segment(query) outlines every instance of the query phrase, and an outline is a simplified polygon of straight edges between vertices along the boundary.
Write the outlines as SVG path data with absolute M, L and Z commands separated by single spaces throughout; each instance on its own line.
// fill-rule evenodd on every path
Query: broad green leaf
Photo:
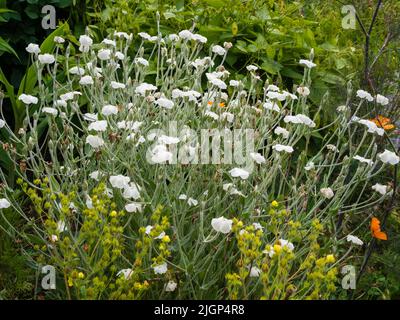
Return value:
M 274 75 L 278 73 L 282 68 L 283 66 L 279 63 L 273 60 L 266 57 L 266 58 L 263 59 L 264 62 L 262 63 L 260 67 L 265 71 L 269 73 Z
M 302 80 L 303 76 L 303 75 L 290 68 L 284 66 L 280 72 L 281 75 L 290 78 L 300 80 Z

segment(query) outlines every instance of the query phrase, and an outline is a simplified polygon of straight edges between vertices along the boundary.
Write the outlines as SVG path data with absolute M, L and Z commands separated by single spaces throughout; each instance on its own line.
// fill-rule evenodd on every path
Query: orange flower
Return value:
M 222 108 L 225 107 L 225 102 L 221 102 L 217 105 L 220 105 L 218 106 Z M 212 101 L 208 101 L 208 106 L 212 106 L 213 104 L 213 102 Z
M 372 119 L 369 120 L 373 122 L 377 125 L 377 126 L 382 128 L 385 130 L 391 130 L 395 128 L 395 125 L 392 124 L 390 119 L 386 117 L 384 117 L 380 115 L 379 114 L 376 118 Z
M 378 239 L 383 240 L 387 240 L 387 235 L 386 233 L 381 231 L 380 224 L 380 220 L 375 217 L 373 217 L 371 221 L 370 227 L 372 234 L 372 236 Z

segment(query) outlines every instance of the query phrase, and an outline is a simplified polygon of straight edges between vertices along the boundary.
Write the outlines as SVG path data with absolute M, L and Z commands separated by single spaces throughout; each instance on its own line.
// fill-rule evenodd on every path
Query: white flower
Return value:
M 361 246 L 363 245 L 363 241 L 357 237 L 353 235 L 348 234 L 346 238 L 348 242 L 352 242 L 353 244 Z
M 213 85 L 217 87 L 222 90 L 226 89 L 227 87 L 227 85 L 221 80 L 215 77 L 211 77 L 210 79 L 209 77 L 209 82 Z
M 389 164 L 394 165 L 398 164 L 400 160 L 399 156 L 396 155 L 396 153 L 390 151 L 385 149 L 386 150 L 382 153 L 378 154 L 378 158 L 384 163 L 388 163 Z
M 93 122 L 98 120 L 98 116 L 97 112 L 96 114 L 89 113 L 85 113 L 83 116 L 84 120 L 88 121 Z
M 254 223 L 252 224 L 255 230 L 261 230 L 261 231 L 265 228 L 259 223 Z
M 176 34 L 169 34 L 168 37 L 170 41 L 174 42 L 179 41 L 179 36 Z
M 339 152 L 339 151 L 336 146 L 332 144 L 328 144 L 326 147 L 329 151 L 335 152 Z
M 116 37 L 121 38 L 123 37 L 124 38 L 127 40 L 129 40 L 132 36 L 132 34 L 128 34 L 125 32 L 119 32 L 115 31 L 114 34 Z
M 158 265 L 153 267 L 155 275 L 156 274 L 164 274 L 166 273 L 168 269 L 167 267 L 167 263 L 162 263 L 164 264 Z
M 3 198 L 1 199 L 0 200 L 0 209 L 2 209 L 9 208 L 11 204 L 10 203 L 7 199 Z
M 139 203 L 129 203 L 125 205 L 125 210 L 130 213 L 135 212 L 135 213 L 137 212 L 141 212 L 142 210 L 142 205 Z
M 238 87 L 240 85 L 240 81 L 234 80 L 230 80 L 229 83 L 230 86 L 234 87 Z
M 358 98 L 369 100 L 367 101 L 372 102 L 374 100 L 371 94 L 366 91 L 359 89 L 361 90 L 357 90 L 357 97 L 360 97 Z
M 43 107 L 42 110 L 42 112 L 55 116 L 59 115 L 58 114 L 58 110 L 54 108 L 50 107 Z
M 86 139 L 86 143 L 92 146 L 92 147 L 97 149 L 98 148 L 104 145 L 104 140 L 98 136 L 88 135 Z
M 90 47 L 93 43 L 93 41 L 89 36 L 85 35 L 81 35 L 79 39 L 80 46 L 79 49 L 82 52 L 87 53 L 89 51 Z
M 195 59 L 195 61 L 190 64 L 197 69 L 208 66 L 213 66 L 214 64 L 210 57 L 205 57 L 201 59 Z
M 218 114 L 215 113 L 215 112 L 207 110 L 204 114 L 209 117 L 213 118 L 215 120 L 219 120 L 219 118 Z
M 357 155 L 352 158 L 359 161 L 360 161 L 360 162 L 368 164 L 370 166 L 372 166 L 374 162 L 370 159 L 367 159 L 358 155 Z
M 239 177 L 244 180 L 248 178 L 250 173 L 247 171 L 243 169 L 239 168 L 234 168 L 229 171 L 229 172 L 232 177 Z
M 58 236 L 56 235 L 51 235 L 50 240 L 52 241 L 50 242 L 54 242 L 53 243 L 58 241 Z
M 273 148 L 271 149 L 275 150 L 279 152 L 284 151 L 288 153 L 291 153 L 295 150 L 290 146 L 279 144 L 277 144 L 271 147 Z
M 116 106 L 110 105 L 105 105 L 102 109 L 102 111 L 101 111 L 103 115 L 107 116 L 112 115 L 114 115 L 118 113 L 118 108 Z
M 234 120 L 234 114 L 227 112 L 223 112 L 220 117 L 222 119 L 220 120 L 225 120 L 225 118 L 227 122 L 232 123 Z
M 149 225 L 145 227 L 145 234 L 150 235 L 150 233 L 153 228 L 153 226 Z
M 282 135 L 283 138 L 287 139 L 289 136 L 289 131 L 284 128 L 278 126 L 274 129 L 274 133 L 278 135 Z
M 56 101 L 55 104 L 57 107 L 67 107 L 67 102 L 64 100 L 60 99 Z
M 187 195 L 183 194 L 182 194 L 180 195 L 179 195 L 178 199 L 181 200 L 187 200 Z
M 116 46 L 116 42 L 113 40 L 107 39 L 107 38 L 105 39 L 101 42 L 107 45 L 110 45 L 114 47 Z
M 258 70 L 258 67 L 257 67 L 253 65 L 249 65 L 245 67 L 247 68 L 246 69 L 249 71 L 254 71 Z
M 290 115 L 284 117 L 284 122 L 286 123 L 303 124 L 308 126 L 312 128 L 316 126 L 316 124 L 310 118 L 305 115 L 301 114 L 299 114 L 294 116 Z
M 66 224 L 65 221 L 61 220 L 60 219 L 57 223 L 57 231 L 61 233 L 67 230 Z
M 288 249 L 289 251 L 293 251 L 294 250 L 294 246 L 293 243 L 292 243 L 287 240 L 283 239 L 279 239 L 279 242 L 282 247 Z
M 118 272 L 117 275 L 118 276 L 123 275 L 125 279 L 126 280 L 130 279 L 131 275 L 132 277 L 133 271 L 133 270 L 129 268 L 125 269 L 123 269 Z
M 154 147 L 152 151 L 151 160 L 154 163 L 164 163 L 168 161 L 172 161 L 173 154 L 166 149 L 168 148 L 164 145 L 158 145 Z
M 159 99 L 155 101 L 155 104 L 166 109 L 172 109 L 174 105 L 174 102 L 171 100 L 164 98 L 159 98 Z
M 110 176 L 109 181 L 111 183 L 112 187 L 119 189 L 123 189 L 128 186 L 130 181 L 130 177 L 125 176 L 121 175 L 118 175 L 114 176 Z
M 126 87 L 126 85 L 125 84 L 114 81 L 111 81 L 111 87 L 114 89 L 125 89 Z
M 214 230 L 221 233 L 226 234 L 230 232 L 232 228 L 232 225 L 233 221 L 224 217 L 221 217 L 217 218 L 213 218 L 211 222 L 211 225 Z
M 110 59 L 111 55 L 111 50 L 109 49 L 100 49 L 97 56 L 98 56 L 99 59 L 105 61 L 103 60 L 107 60 Z
M 274 102 L 268 101 L 264 103 L 263 106 L 265 109 L 274 111 L 279 112 L 280 112 L 280 110 L 279 106 Z
M 151 84 L 145 83 L 143 83 L 136 87 L 135 92 L 135 93 L 139 94 L 143 96 L 145 96 L 147 91 L 152 91 L 157 90 L 157 87 Z
M 383 136 L 384 132 L 384 130 L 383 128 L 379 128 L 375 123 L 369 120 L 361 119 L 360 120 L 359 118 L 358 123 L 365 125 L 368 129 L 368 132 L 371 133 L 376 133 L 380 136 Z
M 83 76 L 85 72 L 86 71 L 82 68 L 77 66 L 75 66 L 71 68 L 70 67 L 69 72 L 70 74 L 79 75 Z
M 151 38 L 151 37 L 148 33 L 144 32 L 141 32 L 137 34 L 144 40 L 150 40 Z
M 45 64 L 51 64 L 55 62 L 55 57 L 53 55 L 49 54 L 41 54 L 43 55 L 38 55 L 38 60 L 39 58 L 40 63 Z
M 93 85 L 94 83 L 93 78 L 91 76 L 87 75 L 88 76 L 84 76 L 80 79 L 79 84 L 84 85 Z
M 218 55 L 223 56 L 226 52 L 226 50 L 222 47 L 219 45 L 214 45 L 212 48 L 212 52 L 217 54 Z
M 115 51 L 115 56 L 118 60 L 122 60 L 126 57 L 125 56 L 122 52 L 118 51 L 116 53 Z
M 30 95 L 22 94 L 21 94 L 18 99 L 19 100 L 23 102 L 23 103 L 27 105 L 32 104 L 37 104 L 38 102 L 38 98 L 35 97 Z
M 348 107 L 345 105 L 340 105 L 342 106 L 338 106 L 336 110 L 338 111 L 336 112 L 344 112 L 348 110 Z
M 316 64 L 311 61 L 305 59 L 301 59 L 300 61 L 299 59 L 299 64 L 304 66 L 310 69 L 316 67 Z
M 372 189 L 377 192 L 383 195 L 385 195 L 387 192 L 387 186 L 385 185 L 381 185 L 383 184 L 376 183 L 373 187 L 372 185 Z
M 158 139 L 159 142 L 169 145 L 170 144 L 176 144 L 180 142 L 180 139 L 177 137 L 168 136 L 164 135 L 161 135 Z
M 197 206 L 198 202 L 197 200 L 192 198 L 188 198 L 187 201 L 188 205 L 191 206 Z
M 0 129 L 4 127 L 6 123 L 4 120 L 0 119 Z
M 279 91 L 279 87 L 275 85 L 271 84 L 273 85 L 268 85 L 267 89 L 265 90 L 270 91 Z
M 146 67 L 149 66 L 149 62 L 145 59 L 141 57 L 137 58 L 135 60 L 136 63 Z
M 304 169 L 307 171 L 309 171 L 315 168 L 315 166 L 314 162 L 311 161 L 307 163 Z
M 320 194 L 321 192 L 322 196 L 328 199 L 331 199 L 334 195 L 334 193 L 332 189 L 328 187 L 329 188 L 321 188 L 320 190 Z
M 259 153 L 250 153 L 250 157 L 256 162 L 259 164 L 265 163 L 266 161 L 265 157 L 263 156 Z
M 309 95 L 310 93 L 310 92 L 309 88 L 304 86 L 301 86 L 297 88 L 297 92 L 302 96 L 305 97 Z
M 108 124 L 106 120 L 101 120 L 99 121 L 95 121 L 89 124 L 88 129 L 89 131 L 92 130 L 99 132 L 103 132 L 106 131 L 107 127 Z
M 39 45 L 31 43 L 25 48 L 28 53 L 31 53 L 36 55 L 40 53 L 41 51 Z
M 55 36 L 54 38 L 54 42 L 60 44 L 65 43 L 65 39 L 59 36 Z
M 261 273 L 261 270 L 257 267 L 253 266 L 252 268 L 251 266 L 250 275 L 248 276 L 252 277 L 256 277 L 257 279 L 260 275 Z
M 188 40 L 192 40 L 193 38 L 193 33 L 188 30 L 183 30 L 178 33 L 180 34 L 178 34 L 181 39 Z
M 389 105 L 389 99 L 386 97 L 382 95 L 378 94 L 377 93 L 376 100 L 377 103 L 382 105 L 383 106 L 387 105 L 388 103 Z
M 132 199 L 137 200 L 139 197 L 140 199 L 140 191 L 139 193 L 140 188 L 136 183 L 132 182 L 131 182 L 124 187 L 123 197 L 126 199 Z
M 177 287 L 177 283 L 171 280 L 165 285 L 165 291 L 167 292 L 171 292 L 175 291 L 175 290 Z
M 208 39 L 205 37 L 199 34 L 193 34 L 192 36 L 192 40 L 198 41 L 198 42 L 202 43 L 206 43 Z
M 89 174 L 89 177 L 97 181 L 99 181 L 100 175 L 101 177 L 101 172 L 96 170 Z
M 60 95 L 60 98 L 65 101 L 72 100 L 77 95 L 82 95 L 82 93 L 77 91 L 72 91 L 74 92 L 68 92 L 64 94 Z

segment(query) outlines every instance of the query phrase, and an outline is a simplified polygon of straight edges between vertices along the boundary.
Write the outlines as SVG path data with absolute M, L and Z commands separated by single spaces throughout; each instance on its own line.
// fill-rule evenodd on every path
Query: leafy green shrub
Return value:
M 311 74 L 318 67 L 313 61 L 315 53 L 297 63 L 304 69 L 302 80 L 289 91 L 261 80 L 255 65 L 247 65 L 246 77 L 232 76 L 223 66 L 232 44 L 213 45 L 207 53 L 202 50 L 207 38 L 185 29 L 177 34 L 152 36 L 143 32 L 135 42 L 133 36 L 119 31 L 97 44 L 86 34 L 79 38 L 79 50 L 57 37 L 55 55 L 39 53 L 35 44 L 29 46 L 38 81 L 37 95 L 22 94 L 18 97 L 28 113 L 22 130 L 15 134 L 4 120 L 1 128 L 11 139 L 3 147 L 18 170 L 18 187 L 3 186 L 0 212 L 13 212 L 26 221 L 26 227 L 16 230 L 27 246 L 26 257 L 35 268 L 51 263 L 57 270 L 57 290 L 46 294 L 50 298 L 107 299 L 176 298 L 328 299 L 338 297 L 337 274 L 341 266 L 353 261 L 349 255 L 363 243 L 354 233 L 360 236 L 373 212 L 369 208 L 382 202 L 390 193 L 390 185 L 377 183 L 388 166 L 398 164 L 399 156 L 377 144 L 386 131 L 363 117 L 365 104 L 385 102 L 385 97 L 358 90 L 354 114 L 350 110 L 352 87 L 345 105 L 339 106 L 332 122 L 321 127 L 318 118 L 324 103 L 314 112 L 310 111 Z M 235 139 L 235 164 L 213 159 L 216 152 L 228 158 L 228 151 L 217 142 L 209 155 L 207 147 L 200 164 L 195 160 L 200 148 L 196 135 L 202 128 L 207 132 L 239 130 L 240 144 Z M 351 229 L 339 225 L 340 215 L 349 227 L 361 213 L 366 218 Z M 22 190 L 30 200 L 28 207 L 15 198 L 15 190 Z M 44 139 L 38 138 L 39 124 L 46 120 L 49 126 Z M 184 130 L 174 133 L 173 123 L 179 124 Z M 312 136 L 319 136 L 320 144 L 314 146 Z M 132 54 L 131 45 L 138 42 L 139 46 Z

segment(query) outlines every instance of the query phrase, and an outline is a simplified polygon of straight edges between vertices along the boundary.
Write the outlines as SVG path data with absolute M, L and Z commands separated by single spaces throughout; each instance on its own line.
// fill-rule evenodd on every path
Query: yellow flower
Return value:
M 79 272 L 78 274 L 78 278 L 81 279 L 85 278 L 84 277 L 84 273 L 83 272 Z
M 278 254 L 279 254 L 282 249 L 283 248 L 279 245 L 277 244 L 276 243 L 273 247 L 275 253 Z
M 326 256 L 326 262 L 329 263 L 333 263 L 335 262 L 335 258 L 333 254 L 330 254 Z
M 274 208 L 277 208 L 279 205 L 279 203 L 275 200 L 271 202 L 271 206 Z
M 112 212 L 111 210 L 110 216 L 112 217 L 116 217 L 117 215 L 117 213 L 114 209 Z
M 170 242 L 170 237 L 167 235 L 166 235 L 162 238 L 162 242 L 163 242 L 167 243 Z

